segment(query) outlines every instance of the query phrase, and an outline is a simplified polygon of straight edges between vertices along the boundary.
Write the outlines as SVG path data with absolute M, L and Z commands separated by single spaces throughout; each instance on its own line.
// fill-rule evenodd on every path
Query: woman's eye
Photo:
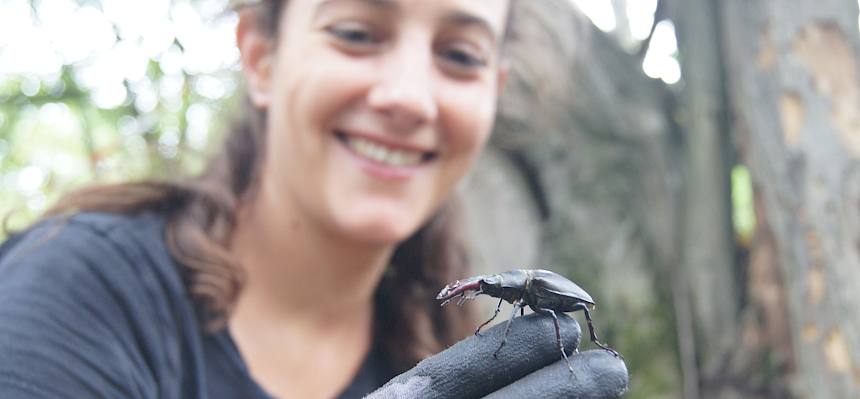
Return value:
M 453 63 L 460 67 L 471 68 L 477 68 L 485 66 L 487 63 L 485 59 L 478 55 L 466 50 L 455 48 L 444 50 L 441 55 L 448 61 Z
M 353 24 L 351 23 L 332 26 L 326 29 L 329 33 L 338 39 L 346 43 L 362 45 L 370 45 L 378 43 L 379 40 L 370 29 L 359 24 Z

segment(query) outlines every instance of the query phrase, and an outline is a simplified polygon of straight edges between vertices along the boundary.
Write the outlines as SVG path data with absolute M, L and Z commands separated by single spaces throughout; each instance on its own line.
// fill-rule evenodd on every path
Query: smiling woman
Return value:
M 432 357 L 469 334 L 475 324 L 467 311 L 440 308 L 432 297 L 445 283 L 470 274 L 463 244 L 458 235 L 455 190 L 488 140 L 506 73 L 501 51 L 508 26 L 510 2 L 493 0 L 265 0 L 238 7 L 237 40 L 247 92 L 246 112 L 227 137 L 223 150 L 200 176 L 168 182 L 129 183 L 85 189 L 66 196 L 37 225 L 14 236 L 0 248 L 0 388 L 2 397 L 183 397 L 187 398 L 360 397 L 429 356 L 376 394 L 384 397 L 479 397 L 506 387 L 524 392 L 546 392 L 548 396 L 590 392 L 592 397 L 616 397 L 626 388 L 626 371 L 620 359 L 592 356 L 572 356 L 573 363 L 594 378 L 571 381 L 554 377 L 554 368 L 529 380 L 520 378 L 560 359 L 550 339 L 547 351 L 528 349 L 529 356 L 501 355 L 498 361 L 474 351 L 483 344 L 462 343 Z M 512 334 L 507 348 L 529 348 L 537 342 L 529 331 L 547 322 L 534 317 Z M 579 335 L 564 336 L 565 347 L 575 348 Z

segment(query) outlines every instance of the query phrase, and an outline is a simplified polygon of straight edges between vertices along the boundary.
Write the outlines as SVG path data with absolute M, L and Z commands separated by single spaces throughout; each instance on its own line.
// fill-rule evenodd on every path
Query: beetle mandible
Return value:
M 435 298 L 442 301 L 442 307 L 459 296 L 458 305 L 483 294 L 500 298 L 493 316 L 476 329 L 475 335 L 479 335 L 480 330 L 497 317 L 503 300 L 514 304 L 512 314 L 506 325 L 501 344 L 494 353 L 495 357 L 505 344 L 510 325 L 519 309 L 522 316 L 524 306 L 529 306 L 535 313 L 548 314 L 554 319 L 557 344 L 571 372 L 573 371 L 561 340 L 559 320 L 555 312 L 572 312 L 580 310 L 584 312 L 589 330 L 591 342 L 619 358 L 618 352 L 599 342 L 595 332 L 588 307 L 595 307 L 595 302 L 589 294 L 575 283 L 556 273 L 541 269 L 519 269 L 492 275 L 483 275 L 471 277 L 465 280 L 459 280 L 443 288 Z

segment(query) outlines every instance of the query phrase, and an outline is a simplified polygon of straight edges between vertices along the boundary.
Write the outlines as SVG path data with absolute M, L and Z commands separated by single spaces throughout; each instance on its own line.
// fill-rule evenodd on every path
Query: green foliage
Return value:
M 66 1 L 46 2 L 16 0 L 3 6 L 14 11 L 22 6 L 30 8 L 29 32 L 52 37 L 49 48 L 40 48 L 41 54 L 62 59 L 55 70 L 9 71 L 0 68 L 0 216 L 8 216 L 8 226 L 13 229 L 26 226 L 63 193 L 86 184 L 149 178 L 173 178 L 200 170 L 215 141 L 211 132 L 219 130 L 224 120 L 218 118 L 236 94 L 235 64 L 213 56 L 233 47 L 232 41 L 225 40 L 218 49 L 204 40 L 211 34 L 207 29 L 232 30 L 230 18 L 222 16 L 199 23 L 198 32 L 189 30 L 187 20 L 206 19 L 204 10 L 212 10 L 213 1 L 171 2 L 162 16 L 152 17 L 174 31 L 160 47 L 148 44 L 142 36 L 130 33 L 128 18 L 106 9 L 100 1 Z M 84 57 L 70 57 L 58 33 L 50 14 L 57 11 L 50 7 L 65 7 L 75 13 L 84 13 L 113 27 L 90 39 L 110 44 L 102 47 L 92 46 Z M 0 41 L 0 49 L 9 48 L 21 43 L 10 38 Z M 210 71 L 200 67 L 203 62 L 212 59 Z M 113 86 L 109 85 L 113 75 L 120 76 Z M 113 101 L 106 100 L 105 91 L 112 94 Z M 41 65 L 34 55 L 33 66 Z
M 756 224 L 755 206 L 752 182 L 749 171 L 744 165 L 736 165 L 731 169 L 732 215 L 734 228 L 738 241 L 744 245 L 748 245 L 754 235 Z

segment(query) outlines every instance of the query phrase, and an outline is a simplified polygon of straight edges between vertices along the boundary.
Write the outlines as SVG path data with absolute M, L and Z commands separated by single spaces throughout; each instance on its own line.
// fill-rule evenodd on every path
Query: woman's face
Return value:
M 438 209 L 467 171 L 489 137 L 504 73 L 500 67 L 499 51 L 509 5 L 507 0 L 289 0 L 281 19 L 278 40 L 265 68 L 258 68 L 257 79 L 249 80 L 255 104 L 267 109 L 268 139 L 263 175 L 263 194 L 289 205 L 305 220 L 315 223 L 330 232 L 374 244 L 392 244 L 407 238 Z

